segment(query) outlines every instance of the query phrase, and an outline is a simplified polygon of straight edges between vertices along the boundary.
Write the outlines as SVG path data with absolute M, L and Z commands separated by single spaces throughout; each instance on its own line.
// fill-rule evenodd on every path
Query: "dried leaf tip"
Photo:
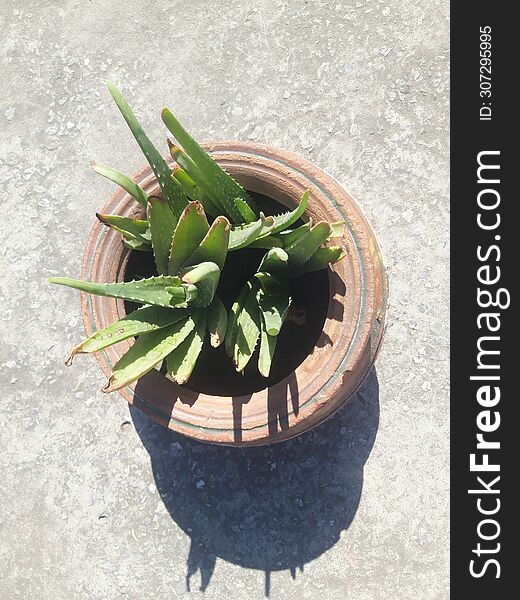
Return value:
M 112 387 L 112 385 L 114 377 L 112 375 L 108 380 L 104 387 L 102 388 L 102 392 L 105 393 L 109 393 L 116 390 L 118 388 L 116 387 Z
M 75 347 L 70 353 L 66 359 L 65 361 L 65 365 L 69 368 L 72 364 L 74 358 L 78 351 Z
M 173 155 L 174 151 L 176 153 L 180 153 L 181 150 L 179 146 L 178 146 L 173 142 L 172 142 L 170 138 L 167 138 L 166 141 L 170 151 Z

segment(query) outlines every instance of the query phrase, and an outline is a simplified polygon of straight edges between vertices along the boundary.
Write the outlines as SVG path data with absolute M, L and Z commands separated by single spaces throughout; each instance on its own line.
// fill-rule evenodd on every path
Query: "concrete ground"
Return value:
M 0 599 L 161 599 L 192 598 L 253 600 L 269 594 L 272 599 L 425 600 L 448 598 L 448 2 L 382 0 L 217 2 L 165 0 L 0 0 L 0 186 L 5 223 L 1 248 Z M 48 275 L 78 275 L 82 250 L 95 213 L 112 191 L 112 185 L 89 171 L 93 158 L 131 172 L 144 161 L 102 83 L 106 78 L 122 86 L 155 142 L 165 138 L 158 110 L 169 104 L 199 139 L 250 139 L 294 150 L 330 172 L 359 199 L 382 243 L 391 285 L 388 330 L 376 369 L 354 402 L 329 422 L 302 438 L 271 448 L 241 450 L 206 447 L 156 427 L 117 396 L 100 393 L 103 378 L 93 358 L 80 358 L 71 370 L 62 366 L 66 352 L 83 336 L 77 293 L 46 285 Z

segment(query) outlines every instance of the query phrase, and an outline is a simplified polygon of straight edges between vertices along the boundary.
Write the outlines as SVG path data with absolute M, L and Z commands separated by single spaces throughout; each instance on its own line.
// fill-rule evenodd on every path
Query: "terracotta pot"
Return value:
M 312 428 L 331 415 L 349 400 L 370 371 L 379 348 L 383 332 L 387 297 L 387 281 L 379 247 L 369 223 L 353 199 L 334 179 L 306 160 L 291 153 L 254 143 L 234 142 L 217 142 L 204 145 L 215 159 L 247 189 L 274 199 L 290 208 L 294 207 L 304 191 L 309 188 L 311 192 L 306 218 L 324 219 L 330 222 L 343 220 L 348 224 L 342 242 L 347 257 L 330 268 L 328 311 L 321 336 L 313 351 L 292 374 L 272 387 L 241 397 L 213 396 L 195 392 L 175 384 L 155 370 L 120 391 L 126 400 L 166 427 L 202 441 L 232 445 L 256 445 L 285 440 Z M 122 246 L 120 235 L 95 222 L 87 244 L 82 265 L 82 279 L 100 282 L 122 281 L 130 252 Z M 95 329 L 107 326 L 125 315 L 123 301 L 81 294 L 84 325 L 89 336 Z M 139 205 L 122 190 L 118 190 L 102 209 L 102 213 L 134 215 L 141 213 Z M 112 366 L 130 346 L 133 341 L 126 341 L 95 355 L 107 378 Z M 149 193 L 157 193 L 159 187 L 147 166 L 134 175 L 134 179 Z

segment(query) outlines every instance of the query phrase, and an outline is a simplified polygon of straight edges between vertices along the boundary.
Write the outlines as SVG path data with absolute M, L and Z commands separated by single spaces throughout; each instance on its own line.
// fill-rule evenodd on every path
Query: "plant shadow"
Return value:
M 191 543 L 186 572 L 186 588 L 190 590 L 192 577 L 199 571 L 202 591 L 208 587 L 218 556 L 236 565 L 265 571 L 265 595 L 269 596 L 271 571 L 289 570 L 294 578 L 298 569 L 303 570 L 305 565 L 332 547 L 339 540 L 341 532 L 348 529 L 356 513 L 362 489 L 364 465 L 374 444 L 379 422 L 379 391 L 376 373 L 373 369 L 355 396 L 334 416 L 313 430 L 288 441 L 268 446 L 239 448 L 204 444 L 182 436 L 155 423 L 131 405 L 130 411 L 136 430 L 149 454 L 157 489 L 172 518 L 191 539 Z M 272 408 L 283 415 L 287 411 L 278 406 Z

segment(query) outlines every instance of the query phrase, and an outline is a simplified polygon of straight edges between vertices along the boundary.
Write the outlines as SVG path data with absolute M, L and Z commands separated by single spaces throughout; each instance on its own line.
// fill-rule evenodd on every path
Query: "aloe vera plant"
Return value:
M 111 167 L 95 163 L 94 170 L 121 187 L 140 205 L 143 213 L 139 219 L 116 215 L 96 214 L 101 223 L 121 234 L 123 244 L 132 250 L 153 252 L 157 274 L 148 278 L 118 283 L 98 283 L 58 277 L 49 280 L 87 293 L 131 301 L 143 305 L 115 323 L 95 332 L 72 350 L 66 362 L 69 366 L 76 354 L 99 352 L 112 345 L 134 337 L 136 341 L 114 366 L 104 391 L 109 392 L 128 385 L 152 369 L 164 364 L 170 377 L 179 384 L 188 382 L 208 336 L 211 347 L 216 348 L 223 344 L 237 371 L 242 372 L 251 361 L 258 346 L 257 370 L 265 377 L 269 376 L 278 338 L 291 305 L 291 281 L 304 273 L 325 268 L 343 257 L 343 249 L 328 242 L 342 235 L 344 223 L 301 222 L 309 201 L 309 190 L 305 192 L 295 209 L 268 217 L 258 209 L 250 196 L 188 133 L 169 109 L 162 110 L 162 119 L 175 141 L 167 140 L 174 166 L 170 166 L 150 140 L 122 94 L 114 85 L 108 84 L 109 91 L 152 169 L 160 189 L 160 195 L 151 196 L 128 176 Z M 266 252 L 253 276 L 245 279 L 242 291 L 228 309 L 217 293 L 228 252 L 239 252 L 246 248 L 264 248 Z
M 137 336 L 137 341 L 113 368 L 112 374 L 104 390 L 113 391 L 133 382 L 166 359 L 168 371 L 173 379 L 179 383 L 184 383 L 188 380 L 200 353 L 207 327 L 211 336 L 211 345 L 216 346 L 223 342 L 227 320 L 227 314 L 216 292 L 228 247 L 230 224 L 223 215 L 209 225 L 202 206 L 197 202 L 189 202 L 177 220 L 168 203 L 150 197 L 148 201 L 148 219 L 150 238 L 159 275 L 135 281 L 116 283 L 95 283 L 59 277 L 51 278 L 50 282 L 74 288 L 88 293 L 133 301 L 145 305 L 117 322 L 93 334 L 73 349 L 67 360 L 70 365 L 75 354 L 96 352 L 129 338 Z
M 242 372 L 253 356 L 256 346 L 260 342 L 258 357 L 258 370 L 265 377 L 269 376 L 278 337 L 291 304 L 290 281 L 299 275 L 324 268 L 329 264 L 336 262 L 343 257 L 343 250 L 339 246 L 321 247 L 333 234 L 333 228 L 324 221 L 313 225 L 309 223 L 285 232 L 280 243 L 286 247 L 273 247 L 265 254 L 255 274 L 246 284 L 232 307 L 226 338 L 226 351 L 233 360 L 236 370 Z

